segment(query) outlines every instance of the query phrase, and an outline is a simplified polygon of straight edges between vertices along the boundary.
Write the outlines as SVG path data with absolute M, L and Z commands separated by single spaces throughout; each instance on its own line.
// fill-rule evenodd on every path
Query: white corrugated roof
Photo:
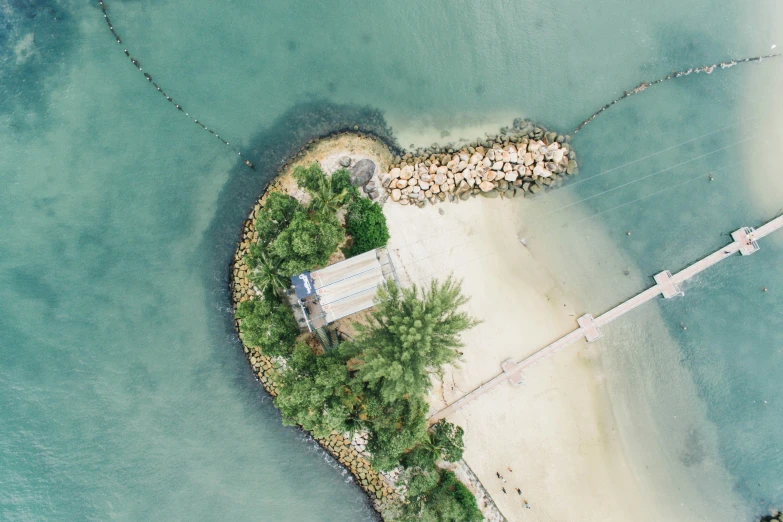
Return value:
M 311 273 L 319 303 L 325 314 L 327 323 L 331 323 L 339 319 L 373 306 L 377 287 L 385 282 L 382 268 L 376 249 Z

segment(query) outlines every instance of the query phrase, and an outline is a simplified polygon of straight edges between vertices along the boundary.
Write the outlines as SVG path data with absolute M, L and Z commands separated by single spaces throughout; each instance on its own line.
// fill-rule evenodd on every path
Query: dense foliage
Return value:
M 272 242 L 269 246 L 270 252 L 281 260 L 281 270 L 284 275 L 292 276 L 315 267 L 325 265 L 344 237 L 344 232 L 335 216 L 328 214 L 314 214 L 304 210 L 298 210 L 289 224 Z
M 371 314 L 369 326 L 358 326 L 361 335 L 350 347 L 351 355 L 360 361 L 357 368 L 356 377 L 363 382 L 387 404 L 413 396 L 425 396 L 430 386 L 429 373 L 439 373 L 441 365 L 453 363 L 459 356 L 457 349 L 462 346 L 459 336 L 461 332 L 474 326 L 477 322 L 458 309 L 469 300 L 461 293 L 460 283 L 449 277 L 442 283 L 432 280 L 430 287 L 420 292 L 416 284 L 407 289 L 401 289 L 393 282 L 379 289 L 376 310 Z
M 290 354 L 299 330 L 294 316 L 291 309 L 273 296 L 267 298 L 241 302 L 235 314 L 242 322 L 242 333 L 244 342 L 249 345 L 259 347 L 264 355 L 273 356 L 286 355 Z
M 305 208 L 295 199 L 279 193 L 270 194 L 255 220 L 259 241 L 251 245 L 247 258 L 250 279 L 264 296 L 239 304 L 236 315 L 242 322 L 242 334 L 245 344 L 259 347 L 265 355 L 287 357 L 274 401 L 287 425 L 299 425 L 318 436 L 366 430 L 373 466 L 382 471 L 404 465 L 409 497 L 399 513 L 404 520 L 465 521 L 481 520 L 474 498 L 452 473 L 437 468 L 438 460 L 457 461 L 463 452 L 462 429 L 443 420 L 427 430 L 427 401 L 431 374 L 440 372 L 444 364 L 453 364 L 459 357 L 460 333 L 477 323 L 459 308 L 468 300 L 462 295 L 459 282 L 449 278 L 442 283 L 432 282 L 428 288 L 399 289 L 392 281 L 380 289 L 368 325 L 357 326 L 358 338 L 318 355 L 308 345 L 297 343 L 298 329 L 292 310 L 280 300 L 279 291 L 289 286 L 288 276 L 325 265 L 345 236 L 336 214 L 347 205 L 346 228 L 354 240 L 347 254 L 352 256 L 385 245 L 390 236 L 380 206 L 358 195 L 347 171 L 341 169 L 327 178 L 317 164 L 294 170 L 296 182 L 311 195 L 311 204 Z
M 307 167 L 295 167 L 293 175 L 299 186 L 307 191 L 311 197 L 310 210 L 319 213 L 335 213 L 356 196 L 356 189 L 351 185 L 349 172 L 344 169 L 339 169 L 330 176 L 326 176 L 318 163 L 314 163 Z
M 346 253 L 348 257 L 355 256 L 386 245 L 389 239 L 389 234 L 385 217 L 380 206 L 366 198 L 357 198 L 348 205 L 346 217 L 346 230 L 353 240 L 352 244 Z
M 408 486 L 407 502 L 403 506 L 400 519 L 405 522 L 478 522 L 484 519 L 478 508 L 475 497 L 456 477 L 453 472 L 436 468 L 421 469 L 420 468 L 406 470 L 405 475 Z

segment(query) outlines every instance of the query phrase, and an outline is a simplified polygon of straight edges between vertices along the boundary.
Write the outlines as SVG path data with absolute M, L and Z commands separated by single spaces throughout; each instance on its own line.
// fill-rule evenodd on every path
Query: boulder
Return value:
M 495 198 L 499 196 L 499 194 L 498 192 L 493 190 L 493 191 L 484 192 L 483 190 L 481 193 L 481 195 L 488 198 Z
M 376 170 L 375 163 L 369 159 L 365 158 L 358 161 L 350 170 L 351 183 L 355 186 L 364 186 L 373 176 Z
M 399 178 L 401 174 L 401 169 L 399 168 L 394 168 L 390 170 L 389 174 L 393 180 L 394 179 Z
M 488 192 L 494 190 L 495 186 L 491 181 L 483 181 L 479 186 L 482 192 Z
M 401 195 L 401 191 L 398 189 L 393 189 L 391 193 L 392 200 L 396 202 L 400 201 Z
M 414 170 L 412 166 L 406 166 L 401 169 L 400 178 L 406 180 L 410 179 L 413 175 Z
M 344 167 L 348 167 L 350 166 L 352 161 L 350 157 L 348 156 L 342 156 L 339 158 L 339 162 L 340 166 Z
M 441 185 L 445 183 L 447 179 L 447 177 L 445 173 L 440 173 L 436 174 L 433 180 L 434 184 L 439 185 Z

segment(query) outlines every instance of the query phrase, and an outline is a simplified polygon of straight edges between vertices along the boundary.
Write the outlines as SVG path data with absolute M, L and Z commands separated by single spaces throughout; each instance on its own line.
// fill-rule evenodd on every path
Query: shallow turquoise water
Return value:
M 115 2 L 108 9 L 124 46 L 115 44 L 95 3 L 0 0 L 0 279 L 0 518 L 10 520 L 372 520 L 361 492 L 301 432 L 281 427 L 277 413 L 248 370 L 231 330 L 225 272 L 243 217 L 265 181 L 287 154 L 313 135 L 353 125 L 384 133 L 380 112 L 402 132 L 414 133 L 424 123 L 443 131 L 488 112 L 523 115 L 567 131 L 623 90 L 676 69 L 766 52 L 777 33 L 775 24 L 760 25 L 744 5 L 728 1 L 563 3 L 543 6 L 531 1 L 401 3 L 213 2 Z M 606 362 L 616 400 L 654 412 L 644 429 L 671 432 L 673 459 L 692 471 L 703 501 L 717 503 L 699 466 L 708 460 L 726 469 L 738 498 L 732 509 L 748 516 L 783 500 L 783 483 L 773 474 L 781 468 L 781 403 L 775 391 L 779 382 L 783 283 L 779 271 L 781 241 L 768 241 L 754 257 L 729 261 L 685 287 L 689 299 L 658 306 L 675 340 L 679 367 L 686 369 L 706 410 L 698 421 L 687 396 L 677 410 L 694 418 L 692 425 L 674 424 L 665 397 L 665 364 L 657 364 L 655 345 L 638 340 L 645 322 L 612 325 L 617 351 Z M 612 235 L 642 276 L 681 267 L 727 240 L 719 234 L 772 217 L 769 210 L 754 206 L 743 182 L 749 177 L 773 175 L 741 168 L 747 154 L 773 154 L 776 143 L 736 142 L 764 131 L 747 121 L 565 190 L 581 200 L 706 153 L 707 157 L 580 203 L 577 208 L 594 214 L 644 197 L 648 198 L 575 224 L 568 208 L 542 218 L 542 229 L 560 241 L 574 243 L 595 227 Z M 576 136 L 583 179 L 741 121 L 747 78 L 759 73 L 750 66 L 666 83 L 615 107 Z M 253 173 L 237 163 L 235 154 L 167 104 L 121 53 L 125 45 L 176 101 L 245 152 L 260 169 Z M 575 284 L 572 289 L 590 310 L 604 309 L 627 296 L 627 286 L 612 292 L 610 263 L 589 269 L 610 291 L 591 293 Z M 759 103 L 774 109 L 780 104 L 773 83 Z M 703 178 L 657 195 L 651 194 L 690 175 Z M 706 171 L 715 171 L 715 183 L 705 182 Z M 760 285 L 780 290 L 761 295 Z

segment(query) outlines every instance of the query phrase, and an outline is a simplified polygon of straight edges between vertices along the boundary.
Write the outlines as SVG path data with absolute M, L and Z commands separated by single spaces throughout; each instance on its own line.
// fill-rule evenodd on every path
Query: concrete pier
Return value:
M 503 372 L 433 415 L 428 420 L 433 423 L 452 414 L 501 383 L 509 381 L 516 386 L 522 381 L 522 371 L 536 363 L 549 357 L 559 350 L 583 338 L 590 342 L 594 342 L 602 336 L 600 328 L 647 302 L 660 296 L 666 299 L 684 295 L 678 285 L 710 267 L 738 252 L 743 256 L 752 254 L 759 250 L 758 240 L 783 227 L 783 214 L 756 229 L 744 226 L 731 234 L 733 241 L 727 245 L 673 275 L 667 270 L 654 275 L 655 285 L 642 292 L 595 318 L 590 313 L 577 318 L 578 328 L 534 353 L 516 364 L 516 373 L 512 367 L 513 359 L 506 360 L 501 365 Z

